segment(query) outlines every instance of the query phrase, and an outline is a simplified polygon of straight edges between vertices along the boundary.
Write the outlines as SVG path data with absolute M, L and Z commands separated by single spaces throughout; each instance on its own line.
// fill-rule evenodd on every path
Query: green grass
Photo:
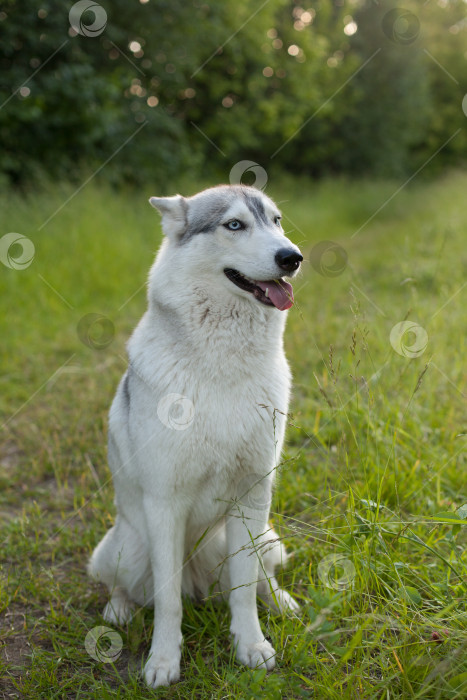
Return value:
M 273 505 L 273 521 L 294 555 L 281 579 L 303 604 L 301 616 L 291 620 L 261 612 L 262 623 L 278 652 L 278 667 L 271 675 L 247 670 L 233 663 L 227 606 L 185 604 L 182 680 L 172 688 L 152 693 L 138 676 L 151 639 L 152 611 L 140 610 L 130 625 L 118 630 L 124 647 L 115 664 L 97 663 L 85 650 L 87 631 L 100 624 L 107 593 L 86 578 L 85 563 L 94 545 L 111 524 L 114 512 L 112 488 L 106 463 L 106 414 L 125 363 L 125 342 L 146 305 L 142 285 L 161 237 L 157 215 L 145 201 L 152 191 L 116 193 L 90 183 L 39 231 L 43 223 L 74 191 L 65 184 L 29 195 L 2 194 L 0 233 L 18 232 L 32 238 L 37 252 L 33 263 L 22 272 L 0 265 L 2 338 L 0 500 L 2 555 L 0 689 L 8 697 L 55 698 L 301 698 L 463 698 L 467 697 L 466 515 L 467 489 L 465 400 L 467 376 L 465 371 L 467 175 L 457 172 L 433 182 L 417 182 L 398 193 L 372 220 L 367 220 L 396 192 L 400 183 L 285 181 L 267 189 L 282 204 L 285 228 L 302 249 L 307 262 L 295 284 L 296 304 L 289 315 L 285 344 L 295 378 L 286 446 Z M 427 348 L 415 359 L 398 354 L 390 343 L 391 328 L 407 319 L 426 329 Z M 87 346 L 78 337 L 77 324 L 88 313 L 104 313 L 115 327 L 115 339 L 100 351 Z M 333 277 L 323 273 L 334 260 L 330 253 L 320 260 L 315 245 L 322 240 L 336 241 L 343 269 Z M 410 346 L 415 338 L 409 334 L 402 339 Z

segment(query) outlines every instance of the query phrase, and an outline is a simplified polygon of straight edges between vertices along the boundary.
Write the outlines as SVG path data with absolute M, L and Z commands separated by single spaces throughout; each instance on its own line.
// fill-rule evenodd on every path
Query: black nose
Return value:
M 303 260 L 303 256 L 298 252 L 292 249 L 283 248 L 278 250 L 275 256 L 275 260 L 278 266 L 282 269 L 287 272 L 291 272 L 296 270 L 299 266 L 300 262 Z

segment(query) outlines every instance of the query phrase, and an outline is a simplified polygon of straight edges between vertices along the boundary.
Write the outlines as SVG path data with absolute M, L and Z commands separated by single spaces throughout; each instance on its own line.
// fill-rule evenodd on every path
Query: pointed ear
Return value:
M 171 197 L 151 197 L 148 202 L 162 214 L 162 228 L 165 235 L 170 238 L 180 237 L 186 229 L 187 225 L 187 203 L 184 197 L 178 194 Z

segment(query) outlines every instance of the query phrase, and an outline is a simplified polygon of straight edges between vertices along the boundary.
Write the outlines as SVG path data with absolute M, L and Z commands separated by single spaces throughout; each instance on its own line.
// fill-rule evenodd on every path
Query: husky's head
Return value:
M 299 249 L 285 237 L 281 224 L 281 215 L 273 201 L 262 192 L 252 187 L 237 185 L 229 186 L 223 185 L 207 189 L 187 199 L 179 195 L 171 197 L 153 197 L 148 201 L 162 213 L 162 226 L 172 252 L 172 264 L 183 265 L 184 277 L 196 278 L 211 287 L 223 288 L 228 293 L 250 299 L 255 303 L 259 303 L 282 310 L 290 308 L 293 303 L 292 285 L 284 280 L 284 276 L 292 277 L 297 271 L 303 258 Z

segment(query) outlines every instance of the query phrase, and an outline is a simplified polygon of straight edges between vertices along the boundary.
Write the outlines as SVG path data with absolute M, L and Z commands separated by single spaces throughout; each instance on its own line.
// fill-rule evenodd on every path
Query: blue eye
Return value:
M 241 221 L 237 220 L 232 220 L 223 225 L 227 228 L 232 231 L 236 231 L 241 230 L 245 228 L 243 223 Z
M 281 220 L 281 216 L 276 216 L 274 219 L 274 223 L 278 226 L 282 225 L 280 224 Z

